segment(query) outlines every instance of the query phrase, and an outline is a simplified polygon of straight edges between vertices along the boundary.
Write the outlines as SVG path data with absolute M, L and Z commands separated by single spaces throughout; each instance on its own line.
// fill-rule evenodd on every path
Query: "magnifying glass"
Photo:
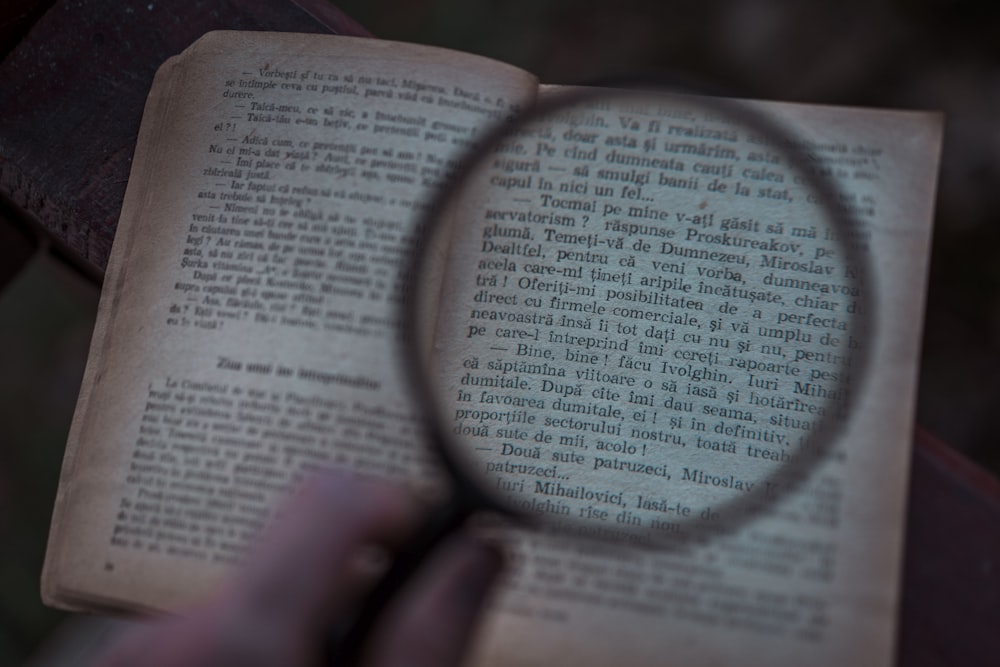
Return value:
M 371 598 L 371 618 L 437 542 L 475 513 L 494 512 L 547 531 L 662 550 L 732 530 L 775 508 L 825 461 L 850 417 L 864 374 L 871 307 L 864 256 L 855 240 L 860 230 L 827 168 L 812 156 L 810 144 L 753 104 L 647 88 L 571 88 L 544 95 L 537 105 L 484 136 L 453 172 L 428 208 L 409 278 L 403 330 L 410 374 L 434 444 L 452 481 L 453 494 Z

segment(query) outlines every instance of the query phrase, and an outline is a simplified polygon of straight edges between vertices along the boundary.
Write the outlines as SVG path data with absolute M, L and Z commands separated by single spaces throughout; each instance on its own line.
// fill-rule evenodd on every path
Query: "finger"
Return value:
M 406 536 L 414 523 L 417 506 L 407 492 L 393 486 L 341 476 L 327 476 L 312 480 L 297 494 L 276 519 L 233 587 L 234 603 L 252 611 L 256 610 L 288 627 L 315 626 L 342 610 L 335 602 L 350 604 L 347 594 L 358 574 L 358 560 L 366 547 L 375 544 L 396 544 Z
M 390 610 L 369 644 L 370 666 L 375 667 L 447 667 L 459 664 L 488 594 L 501 569 L 502 559 L 498 550 L 477 539 L 463 535 L 451 539 L 435 556 L 402 599 Z

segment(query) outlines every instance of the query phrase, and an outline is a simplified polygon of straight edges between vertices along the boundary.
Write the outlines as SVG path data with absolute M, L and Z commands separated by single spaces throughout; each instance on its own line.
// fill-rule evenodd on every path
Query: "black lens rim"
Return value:
M 453 485 L 453 491 L 475 511 L 488 511 L 515 518 L 521 524 L 543 526 L 544 520 L 509 504 L 484 490 L 475 480 L 481 475 L 471 471 L 457 452 L 463 445 L 444 421 L 424 352 L 429 341 L 421 335 L 423 318 L 420 282 L 429 263 L 429 249 L 436 246 L 430 240 L 441 231 L 443 216 L 470 173 L 490 155 L 494 147 L 517 128 L 563 109 L 613 95 L 636 93 L 645 96 L 650 94 L 697 99 L 696 103 L 757 133 L 782 149 L 791 169 L 806 178 L 805 186 L 819 195 L 836 224 L 838 249 L 845 254 L 848 266 L 856 267 L 861 288 L 856 311 L 850 319 L 848 334 L 865 342 L 852 352 L 850 388 L 839 412 L 854 415 L 870 381 L 869 367 L 876 336 L 874 315 L 876 307 L 870 256 L 850 240 L 851 232 L 866 227 L 848 208 L 838 205 L 843 189 L 835 179 L 822 175 L 810 165 L 807 151 L 793 148 L 808 138 L 791 133 L 756 102 L 709 95 L 696 95 L 651 82 L 622 81 L 605 87 L 572 87 L 535 104 L 488 129 L 462 157 L 452 175 L 440 185 L 419 219 L 419 236 L 407 271 L 399 337 L 414 398 L 425 419 L 429 440 Z M 827 458 L 852 419 L 836 420 L 831 409 L 809 441 L 813 455 L 799 458 L 798 465 L 781 467 L 777 473 L 763 480 L 782 484 L 789 491 L 794 491 Z M 758 483 L 758 489 L 719 508 L 724 519 L 712 525 L 712 534 L 731 532 L 751 518 L 773 509 L 772 502 L 762 502 L 766 488 Z M 738 513 L 730 511 L 730 505 L 740 505 Z M 679 542 L 671 536 L 669 543 Z

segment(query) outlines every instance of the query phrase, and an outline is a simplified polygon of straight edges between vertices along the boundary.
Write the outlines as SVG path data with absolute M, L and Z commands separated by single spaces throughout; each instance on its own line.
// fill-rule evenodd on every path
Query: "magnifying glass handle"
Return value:
M 326 665 L 333 667 L 349 667 L 357 664 L 371 631 L 385 609 L 411 579 L 428 556 L 447 536 L 462 526 L 472 513 L 469 502 L 464 502 L 459 493 L 453 493 L 449 499 L 432 511 L 418 531 L 397 553 L 389 569 L 363 601 L 354 616 L 333 628 L 328 642 Z

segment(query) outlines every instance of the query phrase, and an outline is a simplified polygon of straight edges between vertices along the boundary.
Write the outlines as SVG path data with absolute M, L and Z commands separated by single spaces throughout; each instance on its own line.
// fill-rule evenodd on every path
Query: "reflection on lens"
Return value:
M 488 143 L 437 208 L 431 226 L 443 263 L 434 269 L 433 291 L 440 290 L 439 310 L 417 334 L 429 350 L 424 368 L 449 456 L 464 475 L 504 506 L 586 534 L 635 541 L 650 541 L 732 521 L 772 504 L 827 452 L 835 429 L 844 422 L 861 359 L 856 350 L 866 308 L 859 278 L 863 273 L 849 241 L 850 224 L 836 204 L 835 194 L 798 144 L 746 109 L 719 101 L 648 93 L 602 92 L 550 103 Z

